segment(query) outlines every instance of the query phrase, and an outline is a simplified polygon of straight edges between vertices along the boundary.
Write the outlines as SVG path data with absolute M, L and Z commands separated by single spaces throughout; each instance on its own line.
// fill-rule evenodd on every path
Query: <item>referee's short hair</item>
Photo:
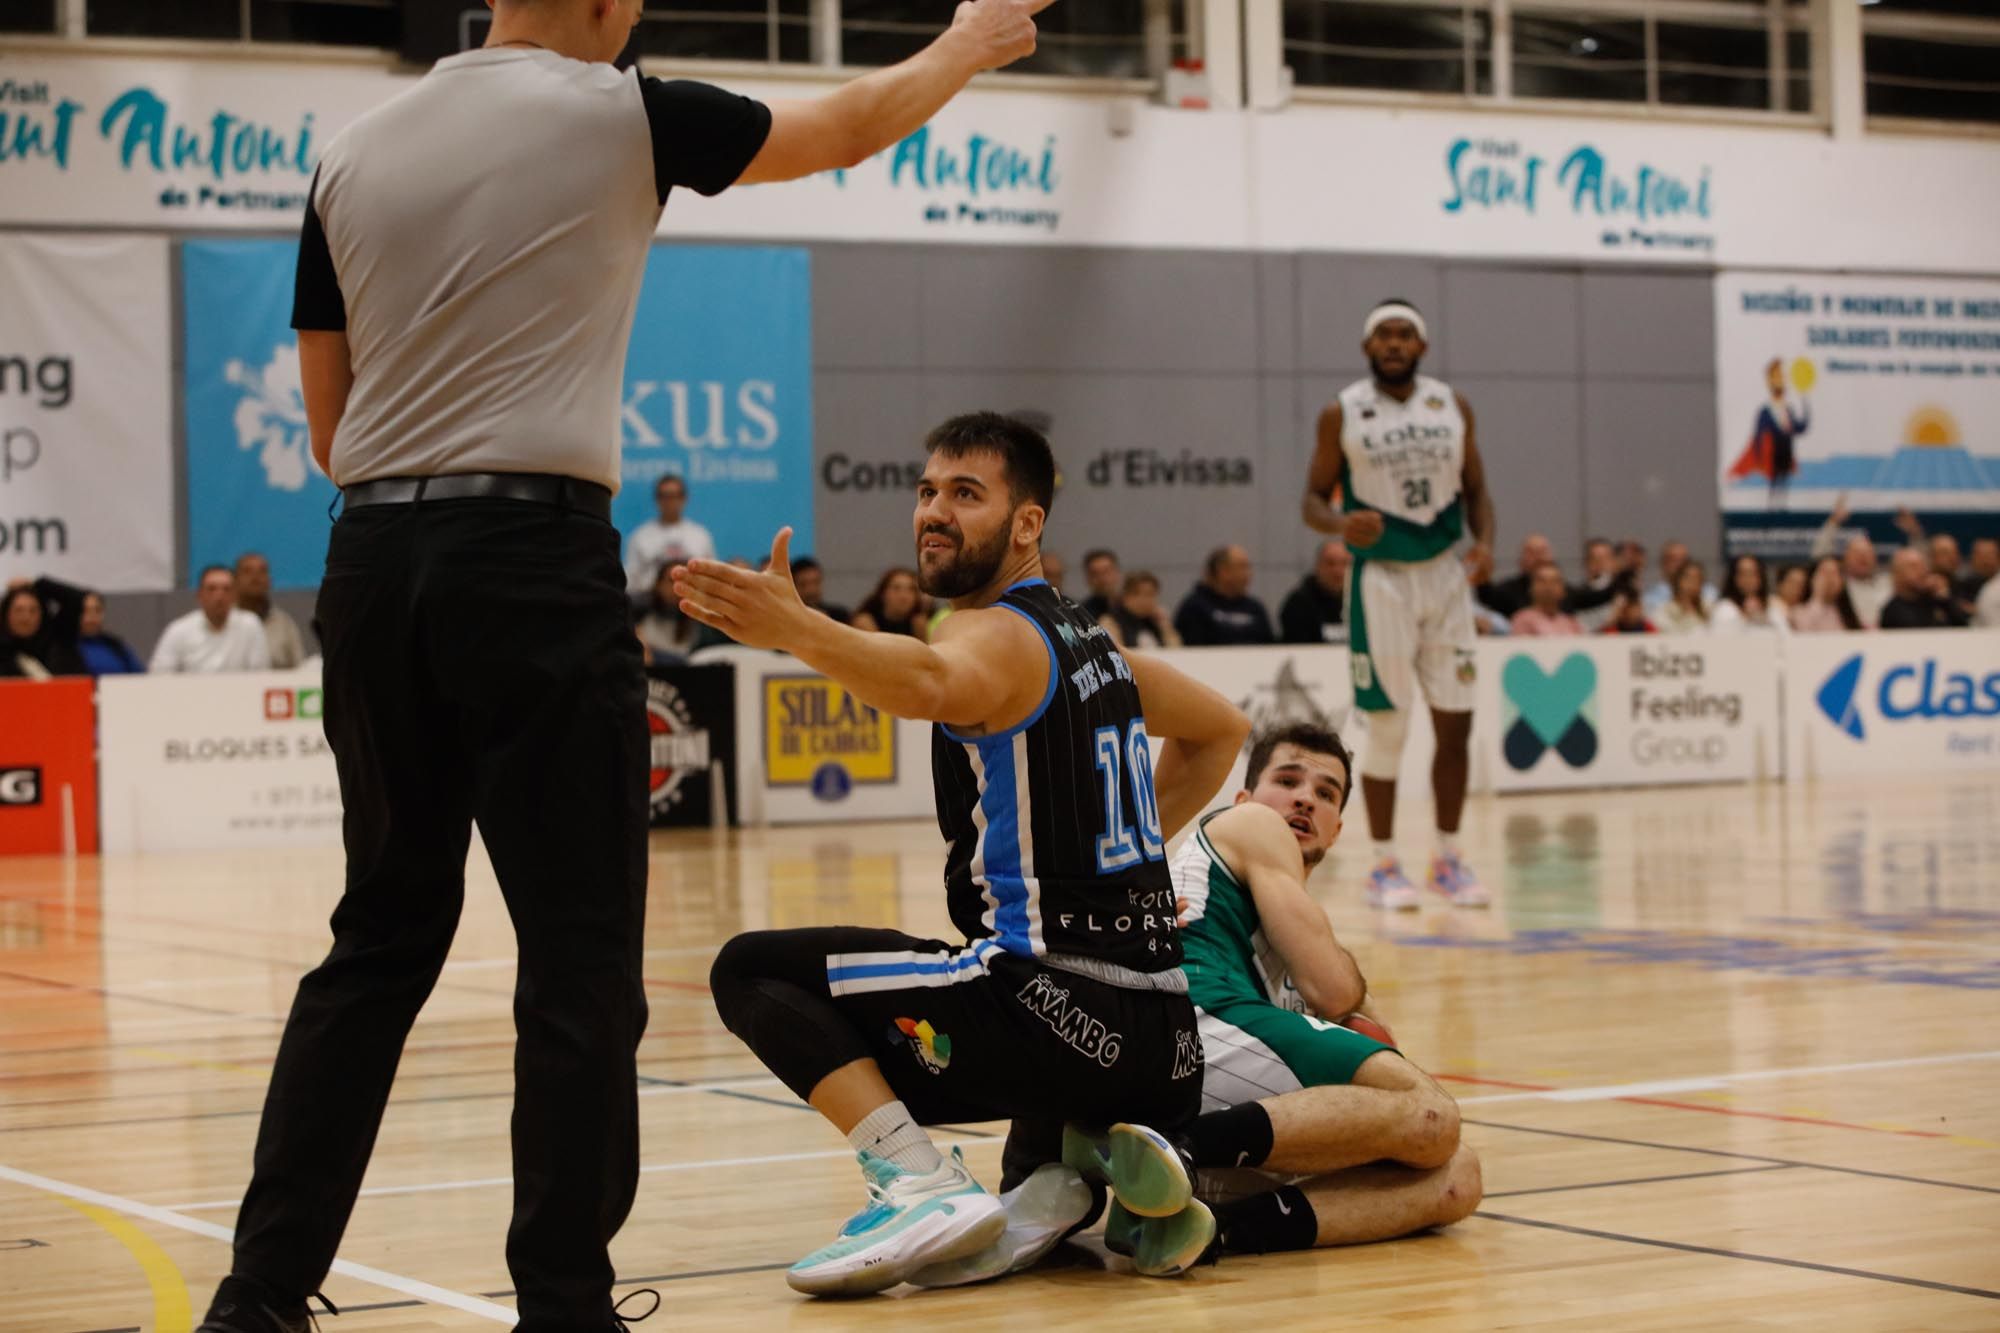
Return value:
M 1000 456 L 1014 505 L 1031 501 L 1046 511 L 1051 510 L 1055 488 L 1056 468 L 1050 444 L 1040 431 L 1016 418 L 987 410 L 955 416 L 935 428 L 926 439 L 926 454 L 953 458 L 981 451 Z

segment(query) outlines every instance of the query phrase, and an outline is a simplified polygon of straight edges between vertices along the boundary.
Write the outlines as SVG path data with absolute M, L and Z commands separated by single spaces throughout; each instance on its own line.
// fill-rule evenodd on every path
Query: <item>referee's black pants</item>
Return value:
M 235 1242 L 235 1271 L 289 1298 L 320 1288 L 357 1197 L 407 1033 L 438 977 L 459 919 L 470 830 L 477 822 L 518 936 L 512 1216 L 506 1251 L 526 1332 L 610 1327 L 612 1270 L 606 1246 L 629 1212 L 638 1180 L 636 1050 L 648 1013 L 640 975 L 646 879 L 647 761 L 642 653 L 629 627 L 617 531 L 603 521 L 550 506 L 486 498 L 361 507 L 336 523 L 316 615 L 325 657 L 325 725 L 342 786 L 347 873 L 328 958 L 301 982 L 277 1056 Z

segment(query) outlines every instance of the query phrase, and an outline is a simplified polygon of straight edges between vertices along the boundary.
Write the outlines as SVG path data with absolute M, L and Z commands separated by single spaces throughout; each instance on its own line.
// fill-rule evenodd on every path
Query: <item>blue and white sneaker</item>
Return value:
M 931 1265 L 909 1279 L 914 1285 L 929 1288 L 952 1287 L 987 1281 L 1033 1267 L 1067 1237 L 1091 1225 L 1104 1206 L 1104 1190 L 1092 1188 L 1075 1169 L 1059 1162 L 1040 1166 L 1023 1184 L 999 1196 L 1007 1212 L 1007 1226 L 1001 1237 L 986 1248 L 964 1258 Z
M 977 1253 L 997 1241 L 1007 1227 L 1007 1211 L 968 1173 L 956 1148 L 935 1173 L 918 1174 L 865 1151 L 858 1154 L 869 1192 L 869 1205 L 849 1219 L 834 1242 L 802 1258 L 788 1270 L 787 1280 L 792 1289 L 814 1296 L 874 1294 L 905 1282 L 921 1269 Z
M 1420 905 L 1420 896 L 1416 888 L 1406 876 L 1397 860 L 1392 858 L 1381 861 L 1371 870 L 1366 889 L 1366 899 L 1369 906 L 1400 911 L 1417 910 Z
M 1455 855 L 1438 855 L 1432 859 L 1429 880 L 1430 887 L 1456 906 L 1471 908 L 1482 908 L 1490 905 L 1491 895 L 1474 873 Z

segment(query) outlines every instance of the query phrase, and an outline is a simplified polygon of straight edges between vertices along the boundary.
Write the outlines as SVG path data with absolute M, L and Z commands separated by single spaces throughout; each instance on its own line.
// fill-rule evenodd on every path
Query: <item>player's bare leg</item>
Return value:
M 1431 866 L 1429 886 L 1457 906 L 1482 907 L 1490 903 L 1490 894 L 1463 862 L 1457 843 L 1469 777 L 1469 741 L 1473 715 L 1468 711 L 1447 711 L 1433 708 L 1432 717 L 1436 741 L 1432 767 L 1432 779 L 1439 844 Z
M 1449 1162 L 1458 1148 L 1460 1121 L 1456 1102 L 1427 1075 L 1399 1056 L 1383 1053 L 1365 1061 L 1350 1084 L 1310 1087 L 1264 1099 L 1259 1103 L 1270 1118 L 1273 1145 L 1262 1165 L 1268 1171 L 1291 1175 L 1321 1174 L 1388 1159 L 1413 1167 L 1436 1168 Z
M 1461 1145 L 1445 1165 L 1422 1170 L 1390 1162 L 1374 1163 L 1311 1179 L 1298 1186 L 1311 1206 L 1317 1223 L 1316 1245 L 1324 1247 L 1386 1240 L 1461 1221 L 1478 1207 L 1484 1193 L 1479 1159 L 1470 1147 Z
M 1407 715 L 1398 709 L 1367 712 L 1367 749 L 1361 768 L 1361 786 L 1374 846 L 1373 863 L 1366 888 L 1368 905 L 1396 910 L 1415 910 L 1420 904 L 1419 892 L 1403 871 L 1393 845 L 1398 771 L 1407 729 Z

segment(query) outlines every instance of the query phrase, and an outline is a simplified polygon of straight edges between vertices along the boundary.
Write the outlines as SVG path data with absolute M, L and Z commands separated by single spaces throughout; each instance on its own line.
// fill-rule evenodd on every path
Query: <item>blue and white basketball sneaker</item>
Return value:
M 1419 909 L 1420 896 L 1416 888 L 1406 876 L 1398 861 L 1392 858 L 1379 862 L 1370 872 L 1366 890 L 1366 899 L 1369 906 L 1401 911 Z
M 907 1281 L 920 1269 L 977 1253 L 999 1239 L 1008 1224 L 1006 1210 L 966 1170 L 956 1148 L 935 1173 L 915 1173 L 865 1151 L 858 1154 L 869 1192 L 869 1205 L 849 1219 L 834 1242 L 802 1258 L 788 1271 L 787 1280 L 792 1289 L 814 1296 L 874 1294 Z

